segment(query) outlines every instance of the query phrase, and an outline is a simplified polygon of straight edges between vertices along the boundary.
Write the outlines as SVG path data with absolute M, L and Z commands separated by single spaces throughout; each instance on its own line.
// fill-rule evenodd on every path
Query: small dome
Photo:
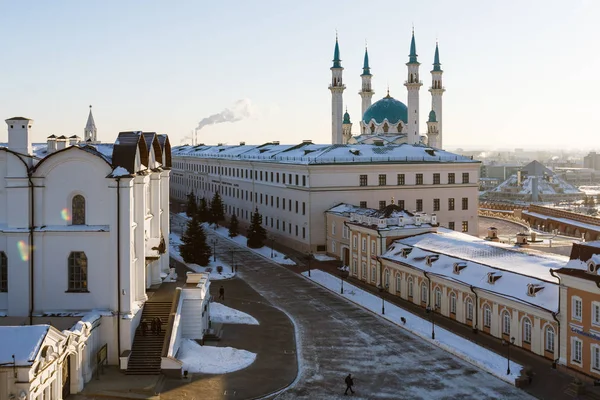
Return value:
M 349 124 L 351 123 L 350 118 L 350 116 L 348 112 L 346 111 L 343 116 L 343 124 Z
M 428 122 L 437 122 L 437 120 L 436 115 L 434 110 L 431 110 L 429 114 Z
M 401 121 L 407 124 L 408 118 L 408 110 L 405 104 L 388 95 L 387 96 L 371 105 L 366 111 L 363 117 L 363 122 L 368 123 L 373 119 L 377 123 L 382 123 L 386 118 L 390 124 L 396 124 Z

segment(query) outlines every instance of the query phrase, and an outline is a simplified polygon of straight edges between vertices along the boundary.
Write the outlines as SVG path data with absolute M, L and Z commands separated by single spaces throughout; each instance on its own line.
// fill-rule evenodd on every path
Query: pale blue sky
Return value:
M 600 2 L 590 0 L 550 1 L 347 1 L 285 0 L 227 1 L 0 1 L 0 32 L 3 54 L 0 66 L 0 107 L 3 119 L 18 115 L 34 119 L 34 141 L 41 141 L 50 134 L 82 135 L 90 103 L 93 107 L 101 141 L 113 141 L 119 131 L 142 130 L 168 133 L 176 145 L 203 119 L 244 98 L 251 100 L 255 114 L 248 120 L 205 127 L 199 133 L 201 142 L 258 143 L 274 140 L 292 144 L 308 138 L 325 144 L 331 140 L 330 70 L 336 28 L 338 32 L 346 90 L 343 96 L 358 134 L 360 77 L 365 38 L 368 42 L 376 101 L 384 95 L 389 82 L 391 95 L 406 103 L 405 81 L 411 29 L 414 22 L 423 86 L 421 90 L 421 132 L 426 130 L 425 121 L 430 105 L 430 72 L 436 37 L 439 41 L 444 80 L 444 147 L 549 147 L 600 148 L 598 106 L 600 53 L 598 49 Z M 7 140 L 4 128 L 0 140 Z

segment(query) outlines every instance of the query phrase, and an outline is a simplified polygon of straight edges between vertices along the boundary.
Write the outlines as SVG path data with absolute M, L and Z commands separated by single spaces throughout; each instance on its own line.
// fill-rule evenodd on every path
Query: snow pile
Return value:
M 313 257 L 318 261 L 331 261 L 338 260 L 334 257 L 332 257 L 325 254 L 313 254 Z
M 583 192 L 587 195 L 589 196 L 594 195 L 600 195 L 600 186 L 581 186 L 580 185 L 579 190 Z
M 226 306 L 220 303 L 213 302 L 210 307 L 210 318 L 213 323 L 243 324 L 252 325 L 259 325 L 259 322 L 255 318 L 248 314 L 243 312 Z
M 432 322 L 421 318 L 397 306 L 385 302 L 385 315 L 380 316 L 443 349 L 509 383 L 514 384 L 515 379 L 519 377 L 522 366 L 512 361 L 510 365 L 511 375 L 506 375 L 507 360 L 505 356 L 499 355 L 445 329 L 435 325 L 435 340 L 431 339 L 432 327 Z M 349 283 L 344 283 L 344 295 L 339 294 L 340 288 L 340 278 L 318 270 L 312 270 L 310 278 L 306 273 L 302 273 L 305 277 L 319 284 L 345 298 L 379 315 L 382 305 L 381 298 L 365 291 Z M 406 324 L 401 323 L 401 318 L 405 318 Z
M 169 238 L 169 247 L 170 245 L 169 253 L 171 257 L 187 266 L 187 267 L 195 272 L 210 272 L 210 280 L 213 281 L 233 278 L 235 274 L 228 263 L 223 262 L 218 256 L 214 262 L 214 257 L 211 256 L 209 265 L 205 267 L 191 263 L 185 263 L 179 251 L 179 247 L 181 244 L 181 239 L 178 233 L 170 233 Z M 217 270 L 218 265 L 223 267 L 222 273 L 218 274 Z
M 226 347 L 201 346 L 193 340 L 189 339 L 182 339 L 177 357 L 183 364 L 183 369 L 193 373 L 220 374 L 232 372 L 246 368 L 254 362 L 257 354 L 242 350 Z

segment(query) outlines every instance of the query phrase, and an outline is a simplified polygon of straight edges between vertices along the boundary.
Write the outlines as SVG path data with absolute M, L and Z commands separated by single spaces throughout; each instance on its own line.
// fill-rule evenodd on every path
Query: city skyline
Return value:
M 427 7 L 384 1 L 373 3 L 367 11 L 363 3 L 351 2 L 338 6 L 310 1 L 292 5 L 269 1 L 256 6 L 238 2 L 205 5 L 194 2 L 178 2 L 176 7 L 157 2 L 101 3 L 62 2 L 50 4 L 31 2 L 0 5 L 0 34 L 11 39 L 6 45 L 6 60 L 0 67 L 2 95 L 0 105 L 6 119 L 18 114 L 35 120 L 33 141 L 44 141 L 49 134 L 83 136 L 88 104 L 92 104 L 100 141 L 112 141 L 120 130 L 158 130 L 171 136 L 174 145 L 180 144 L 202 121 L 243 104 L 238 122 L 204 126 L 198 133 L 198 142 L 259 143 L 276 140 L 292 144 L 308 138 L 323 144 L 330 142 L 331 95 L 327 88 L 337 29 L 345 83 L 344 101 L 353 122 L 353 134 L 357 135 L 360 116 L 360 76 L 365 45 L 367 40 L 376 101 L 385 96 L 388 85 L 392 96 L 406 104 L 405 82 L 411 31 L 414 24 L 421 79 L 421 134 L 431 102 L 428 90 L 436 40 L 439 44 L 445 86 L 444 105 L 444 148 L 598 148 L 592 136 L 600 118 L 594 111 L 592 95 L 600 86 L 592 77 L 600 58 L 594 51 L 594 17 L 600 7 L 591 1 L 577 1 L 567 8 L 560 2 L 481 4 L 470 0 L 456 3 L 431 2 Z

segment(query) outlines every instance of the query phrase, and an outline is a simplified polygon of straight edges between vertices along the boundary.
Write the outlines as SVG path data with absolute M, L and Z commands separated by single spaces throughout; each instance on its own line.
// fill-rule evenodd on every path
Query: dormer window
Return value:
M 437 261 L 439 259 L 439 255 L 429 255 L 427 256 L 426 257 L 426 263 L 428 266 L 432 266 L 433 262 Z
M 402 257 L 407 258 L 410 253 L 412 252 L 412 248 L 405 248 L 403 249 L 402 250 Z
M 536 296 L 536 293 L 544 289 L 544 287 L 543 285 L 535 284 L 528 284 L 528 288 L 527 292 L 528 296 L 532 296 L 532 297 Z
M 489 284 L 493 284 L 502 277 L 502 274 L 495 272 L 490 272 L 487 274 L 488 278 L 488 282 Z
M 587 264 L 587 272 L 591 274 L 598 274 L 598 266 L 593 260 L 589 260 Z
M 453 264 L 453 273 L 458 275 L 459 273 L 460 275 L 460 271 L 467 267 L 467 264 L 464 262 L 457 262 Z
M 356 156 L 360 155 L 360 150 L 356 149 L 351 149 L 348 151 L 352 154 Z

